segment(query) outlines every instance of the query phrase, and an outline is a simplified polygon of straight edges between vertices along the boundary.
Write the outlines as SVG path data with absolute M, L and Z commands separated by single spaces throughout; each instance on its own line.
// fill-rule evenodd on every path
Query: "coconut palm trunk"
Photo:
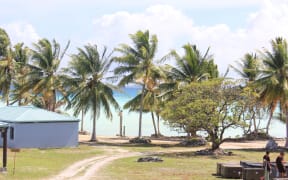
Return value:
M 158 135 L 156 125 L 153 111 L 151 111 L 151 115 L 154 129 L 154 133 L 157 138 Z
M 145 81 L 142 87 L 142 90 L 140 104 L 139 120 L 139 124 L 138 137 L 141 138 L 142 136 L 142 117 L 144 102 L 143 103 L 144 98 L 144 94 L 146 83 L 145 85 Z
M 95 142 L 96 140 L 96 107 L 94 107 L 93 116 L 92 131 L 91 139 L 90 140 L 91 142 Z
M 81 126 L 80 131 L 83 132 L 84 132 L 84 111 L 82 107 L 81 114 Z
M 157 119 L 157 134 L 160 135 L 161 134 L 160 129 L 160 117 L 158 113 L 156 113 Z

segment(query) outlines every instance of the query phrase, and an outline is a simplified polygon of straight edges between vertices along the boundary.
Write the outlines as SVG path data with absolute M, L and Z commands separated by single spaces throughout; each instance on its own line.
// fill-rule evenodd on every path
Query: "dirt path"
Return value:
M 141 153 L 134 152 L 130 152 L 120 149 L 109 149 L 109 154 L 101 156 L 98 156 L 86 159 L 76 162 L 68 167 L 57 175 L 49 179 L 52 180 L 68 180 L 66 179 L 74 180 L 83 179 L 87 180 L 90 179 L 94 179 L 99 176 L 97 176 L 97 172 L 103 167 L 115 160 L 123 158 L 141 155 Z

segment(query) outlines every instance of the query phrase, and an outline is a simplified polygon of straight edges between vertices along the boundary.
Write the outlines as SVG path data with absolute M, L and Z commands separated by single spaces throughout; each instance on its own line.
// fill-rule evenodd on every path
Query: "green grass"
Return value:
M 184 153 L 172 153 L 161 155 L 163 162 L 149 163 L 137 163 L 136 161 L 139 157 L 134 157 L 122 159 L 117 160 L 108 166 L 104 168 L 99 176 L 103 180 L 111 180 L 109 179 L 118 180 L 148 180 L 160 180 L 158 179 L 173 180 L 215 180 L 220 179 L 212 175 L 216 172 L 216 162 L 238 162 L 241 160 L 253 161 L 260 162 L 264 152 L 256 151 L 250 151 L 238 150 L 232 152 L 236 154 L 232 156 L 212 157 L 214 156 L 195 156 L 192 152 Z M 272 159 L 276 158 L 276 154 L 272 154 L 271 157 Z
M 13 176 L 13 162 L 14 152 L 8 151 L 8 172 L 5 174 L 0 174 L 0 179 L 39 179 L 55 175 L 60 172 L 60 171 L 74 162 L 103 153 L 104 152 L 100 150 L 96 147 L 93 147 L 85 145 L 80 145 L 79 147 L 75 148 L 48 149 L 24 149 L 17 153 L 16 154 L 16 164 L 15 173 Z M 2 149 L 0 152 L 2 157 Z

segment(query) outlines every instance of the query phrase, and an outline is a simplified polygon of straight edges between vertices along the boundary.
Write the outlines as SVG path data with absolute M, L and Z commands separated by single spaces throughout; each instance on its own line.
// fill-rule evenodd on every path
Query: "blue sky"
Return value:
M 107 45 L 111 50 L 120 43 L 130 43 L 128 35 L 135 32 L 139 29 L 148 29 L 154 34 L 158 35 L 159 42 L 158 57 L 165 55 L 171 49 L 175 49 L 181 52 L 181 46 L 186 43 L 197 44 L 203 52 L 210 46 L 216 62 L 219 66 L 221 72 L 224 73 L 228 65 L 238 60 L 247 52 L 251 52 L 260 49 L 264 46 L 269 48 L 269 41 L 276 36 L 282 36 L 287 37 L 288 33 L 288 0 L 216 0 L 144 0 L 140 1 L 132 0 L 107 0 L 103 1 L 97 0 L 53 0 L 47 1 L 25 0 L 2 0 L 0 8 L 0 27 L 6 29 L 11 38 L 13 43 L 23 41 L 28 45 L 40 38 L 44 37 L 50 39 L 54 38 L 64 44 L 66 41 L 71 40 L 71 47 L 68 53 L 76 53 L 75 47 L 80 47 L 87 43 L 95 43 L 101 46 Z M 65 58 L 64 66 L 67 61 Z

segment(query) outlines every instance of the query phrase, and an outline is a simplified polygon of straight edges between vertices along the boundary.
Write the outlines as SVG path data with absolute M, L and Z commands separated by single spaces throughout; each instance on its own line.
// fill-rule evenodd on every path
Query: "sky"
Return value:
M 87 43 L 96 44 L 100 47 L 107 46 L 110 51 L 121 43 L 132 44 L 128 35 L 134 33 L 138 30 L 149 30 L 151 34 L 157 34 L 159 43 L 156 59 L 159 59 L 173 49 L 177 50 L 179 53 L 183 53 L 181 48 L 185 43 L 196 44 L 203 53 L 210 47 L 210 53 L 214 55 L 215 61 L 218 65 L 220 73 L 224 74 L 228 66 L 238 61 L 248 52 L 257 52 L 265 48 L 269 49 L 271 40 L 279 36 L 288 38 L 288 0 L 184 0 L 104 0 L 51 0 L 47 1 L 31 0 L 1 0 L 0 13 L 0 27 L 5 29 L 9 35 L 12 43 L 23 42 L 29 46 L 34 42 L 41 38 L 55 39 L 61 43 L 63 47 L 68 40 L 72 42 L 67 54 L 77 53 L 77 47 L 81 47 Z M 69 59 L 66 57 L 62 63 L 62 66 L 66 66 Z

